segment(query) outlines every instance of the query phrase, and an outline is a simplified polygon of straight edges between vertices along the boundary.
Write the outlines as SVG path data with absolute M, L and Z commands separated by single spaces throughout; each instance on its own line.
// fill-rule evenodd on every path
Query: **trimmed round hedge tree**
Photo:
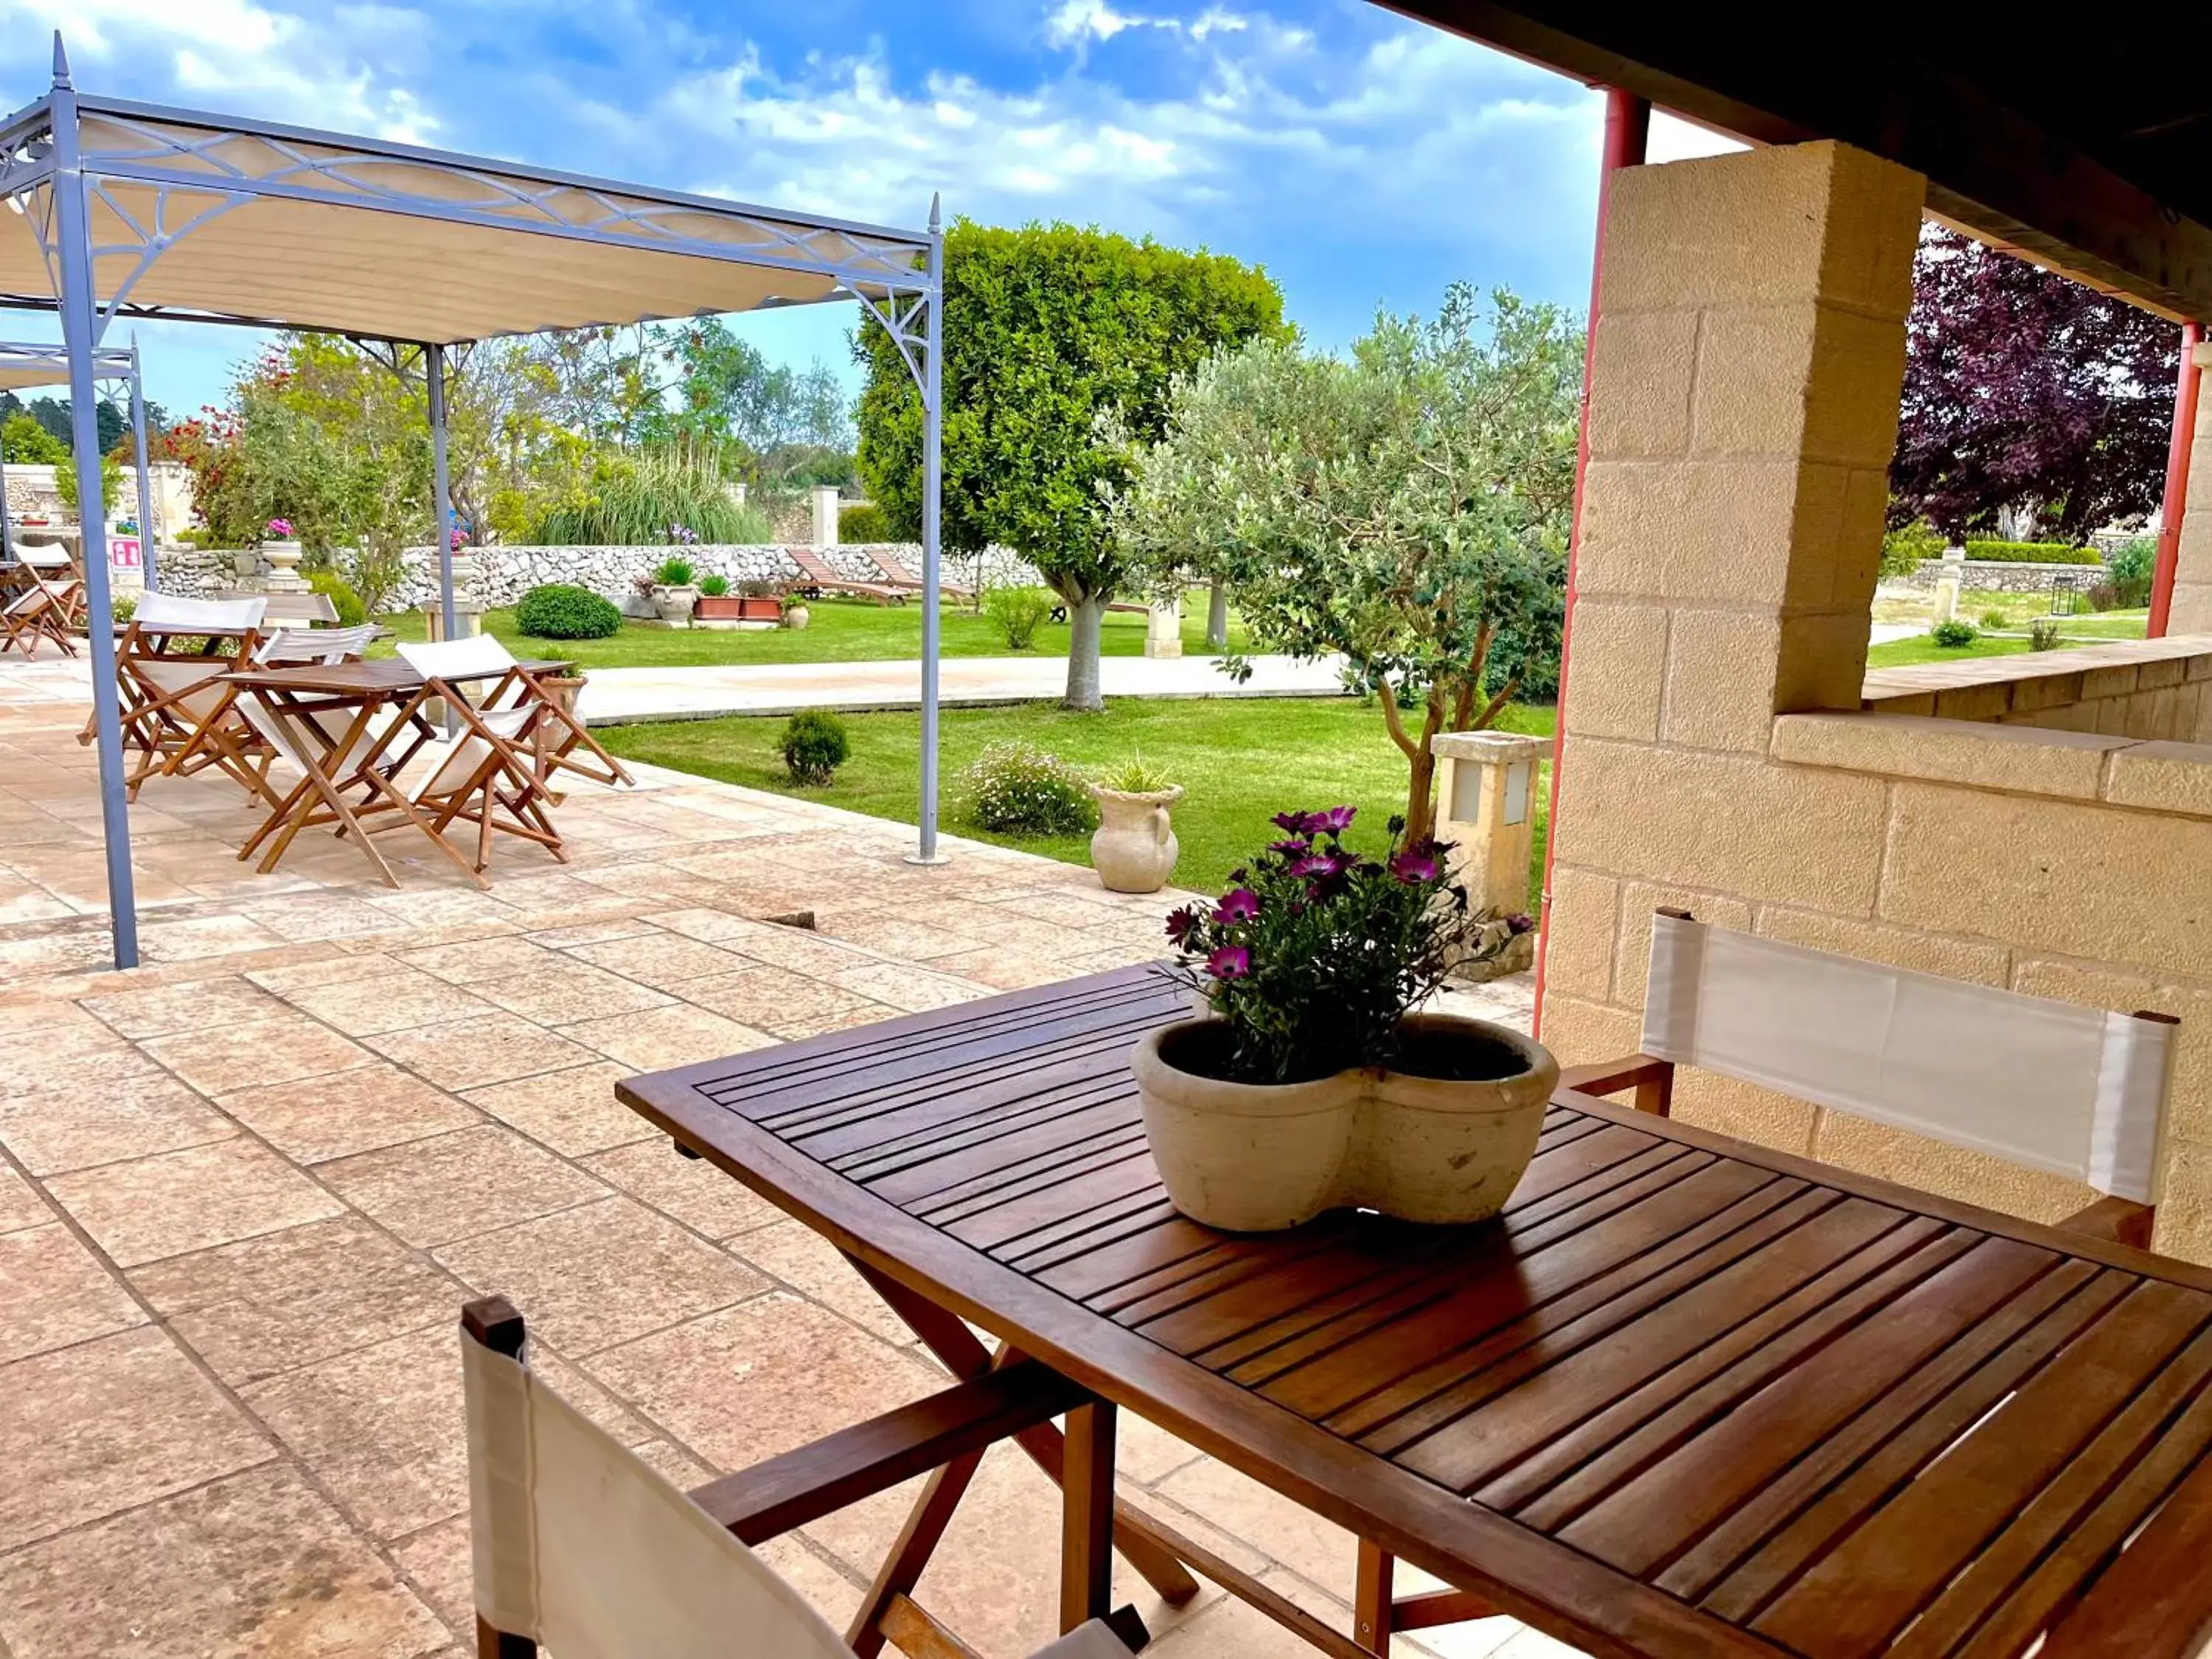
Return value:
M 521 596 L 515 608 L 516 624 L 521 633 L 531 637 L 559 640 L 587 640 L 610 637 L 620 631 L 623 617 L 617 605 L 580 585 L 548 584 L 531 588 Z
M 791 714 L 780 738 L 779 748 L 789 774 L 796 782 L 805 785 L 826 785 L 850 752 L 846 725 L 833 714 L 820 709 L 801 709 Z

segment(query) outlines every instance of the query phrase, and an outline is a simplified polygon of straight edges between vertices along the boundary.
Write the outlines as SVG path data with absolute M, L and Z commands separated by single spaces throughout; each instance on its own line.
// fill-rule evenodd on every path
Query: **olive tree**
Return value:
M 1115 496 L 1113 516 L 1125 557 L 1155 591 L 1173 590 L 1193 577 L 1221 579 L 1241 611 L 1254 647 L 1308 659 L 1340 653 L 1354 686 L 1374 693 L 1390 737 L 1409 761 L 1408 834 L 1430 833 L 1436 735 L 1489 726 L 1521 687 L 1526 661 L 1556 657 L 1571 501 L 1583 333 L 1573 315 L 1499 290 L 1487 306 L 1466 284 L 1453 286 L 1433 319 L 1383 313 L 1344 359 L 1313 354 L 1294 341 L 1260 340 L 1218 355 L 1176 385 L 1164 437 L 1133 454 L 1133 483 Z
M 1124 558 L 1109 517 L 1109 497 L 1127 482 L 1125 448 L 1100 438 L 1102 415 L 1143 443 L 1162 434 L 1170 385 L 1218 349 L 1281 334 L 1281 295 L 1266 273 L 1221 255 L 1186 252 L 1062 224 L 1000 229 L 962 220 L 947 232 L 945 274 L 942 544 L 947 553 L 977 554 L 995 542 L 1029 559 L 1066 605 L 1072 628 L 1066 703 L 1075 708 L 1098 708 L 1099 627 L 1106 603 L 1127 583 Z M 885 331 L 872 322 L 863 327 L 855 349 L 870 373 L 858 410 L 860 470 L 897 536 L 920 535 L 923 428 L 918 397 L 906 366 Z

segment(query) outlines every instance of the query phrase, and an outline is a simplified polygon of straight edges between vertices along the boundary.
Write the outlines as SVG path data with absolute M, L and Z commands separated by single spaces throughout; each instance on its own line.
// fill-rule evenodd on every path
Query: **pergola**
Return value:
M 138 533 L 144 579 L 150 588 L 155 576 L 150 491 L 141 365 L 135 341 L 127 348 L 98 349 L 94 355 L 94 380 L 127 383 L 137 475 Z M 0 343 L 0 391 L 16 392 L 70 383 L 70 355 L 64 346 L 48 343 Z M 5 459 L 0 459 L 0 556 L 12 556 L 13 532 L 5 496 Z
M 851 299 L 863 307 L 896 342 L 918 388 L 925 422 L 920 862 L 938 860 L 936 826 L 943 242 L 934 202 L 927 231 L 913 232 L 617 183 L 395 143 L 78 94 L 58 33 L 50 92 L 1 123 L 0 305 L 58 311 L 69 370 L 81 500 L 99 499 L 94 391 L 103 336 L 118 319 L 157 318 L 302 329 L 420 346 L 425 356 L 434 470 L 435 528 L 446 632 L 454 631 L 450 500 L 446 453 L 446 352 L 486 337 Z M 83 540 L 110 904 L 117 966 L 135 965 L 137 948 L 104 531 L 88 521 Z

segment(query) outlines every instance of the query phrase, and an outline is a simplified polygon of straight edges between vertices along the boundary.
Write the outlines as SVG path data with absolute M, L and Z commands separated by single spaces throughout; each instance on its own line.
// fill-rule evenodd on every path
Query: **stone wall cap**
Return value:
M 1491 730 L 1439 733 L 1431 742 L 1437 757 L 1499 764 L 1550 757 L 1555 741 L 1548 737 Z
M 2212 656 L 2212 635 L 2198 634 L 2148 640 L 2115 641 L 2090 646 L 1869 671 L 1863 678 L 1862 696 L 1864 704 L 1982 685 L 1998 684 L 2165 660 Z

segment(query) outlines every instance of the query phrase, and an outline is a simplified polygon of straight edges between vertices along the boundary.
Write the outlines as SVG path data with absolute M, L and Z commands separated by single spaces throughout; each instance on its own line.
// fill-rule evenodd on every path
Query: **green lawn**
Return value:
M 1924 635 L 1869 647 L 1867 667 L 1874 669 L 2027 653 L 2031 647 L 2028 639 L 1984 635 L 1963 647 L 1938 646 L 1930 636 Z
M 490 611 L 485 617 L 485 629 L 520 655 L 573 658 L 586 669 L 620 666 L 684 666 L 920 659 L 921 613 L 919 605 L 879 606 L 864 601 L 828 599 L 810 602 L 811 625 L 804 630 L 736 631 L 659 629 L 627 622 L 619 634 L 600 641 L 544 641 L 519 633 L 511 608 Z M 941 612 L 941 653 L 945 658 L 1013 655 L 989 619 L 948 605 Z M 1102 653 L 1112 656 L 1141 655 L 1147 618 L 1139 613 L 1108 612 L 1102 623 Z M 426 638 L 422 612 L 406 611 L 379 618 L 396 636 L 372 649 L 372 655 L 390 654 L 396 641 Z M 1204 596 L 1193 596 L 1183 623 L 1184 649 L 1190 655 L 1211 655 L 1205 641 Z M 1066 624 L 1047 623 L 1038 629 L 1030 655 L 1066 658 L 1070 634 Z M 1244 629 L 1232 614 L 1229 643 L 1233 650 L 1244 648 Z
M 1352 803 L 1362 811 L 1354 842 L 1371 847 L 1381 841 L 1384 819 L 1402 809 L 1407 770 L 1374 704 L 1364 699 L 1115 700 L 1103 715 L 1070 714 L 1048 702 L 946 711 L 942 717 L 943 823 L 946 830 L 1087 865 L 1087 836 L 1029 839 L 988 834 L 967 823 L 959 774 L 988 742 L 1026 738 L 1087 769 L 1140 752 L 1184 785 L 1188 793 L 1174 815 L 1182 851 L 1175 878 L 1179 885 L 1217 890 L 1227 872 L 1273 837 L 1268 819 L 1275 811 Z M 598 733 L 618 755 L 740 785 L 815 799 L 879 817 L 912 823 L 917 812 L 919 715 L 891 713 L 845 716 L 854 751 L 831 786 L 803 791 L 790 783 L 773 748 L 782 720 L 750 717 L 608 727 Z M 1537 818 L 1530 877 L 1530 909 L 1540 890 L 1549 766 L 1535 786 Z M 1499 724 L 1510 730 L 1549 735 L 1554 727 L 1552 708 L 1515 705 Z

